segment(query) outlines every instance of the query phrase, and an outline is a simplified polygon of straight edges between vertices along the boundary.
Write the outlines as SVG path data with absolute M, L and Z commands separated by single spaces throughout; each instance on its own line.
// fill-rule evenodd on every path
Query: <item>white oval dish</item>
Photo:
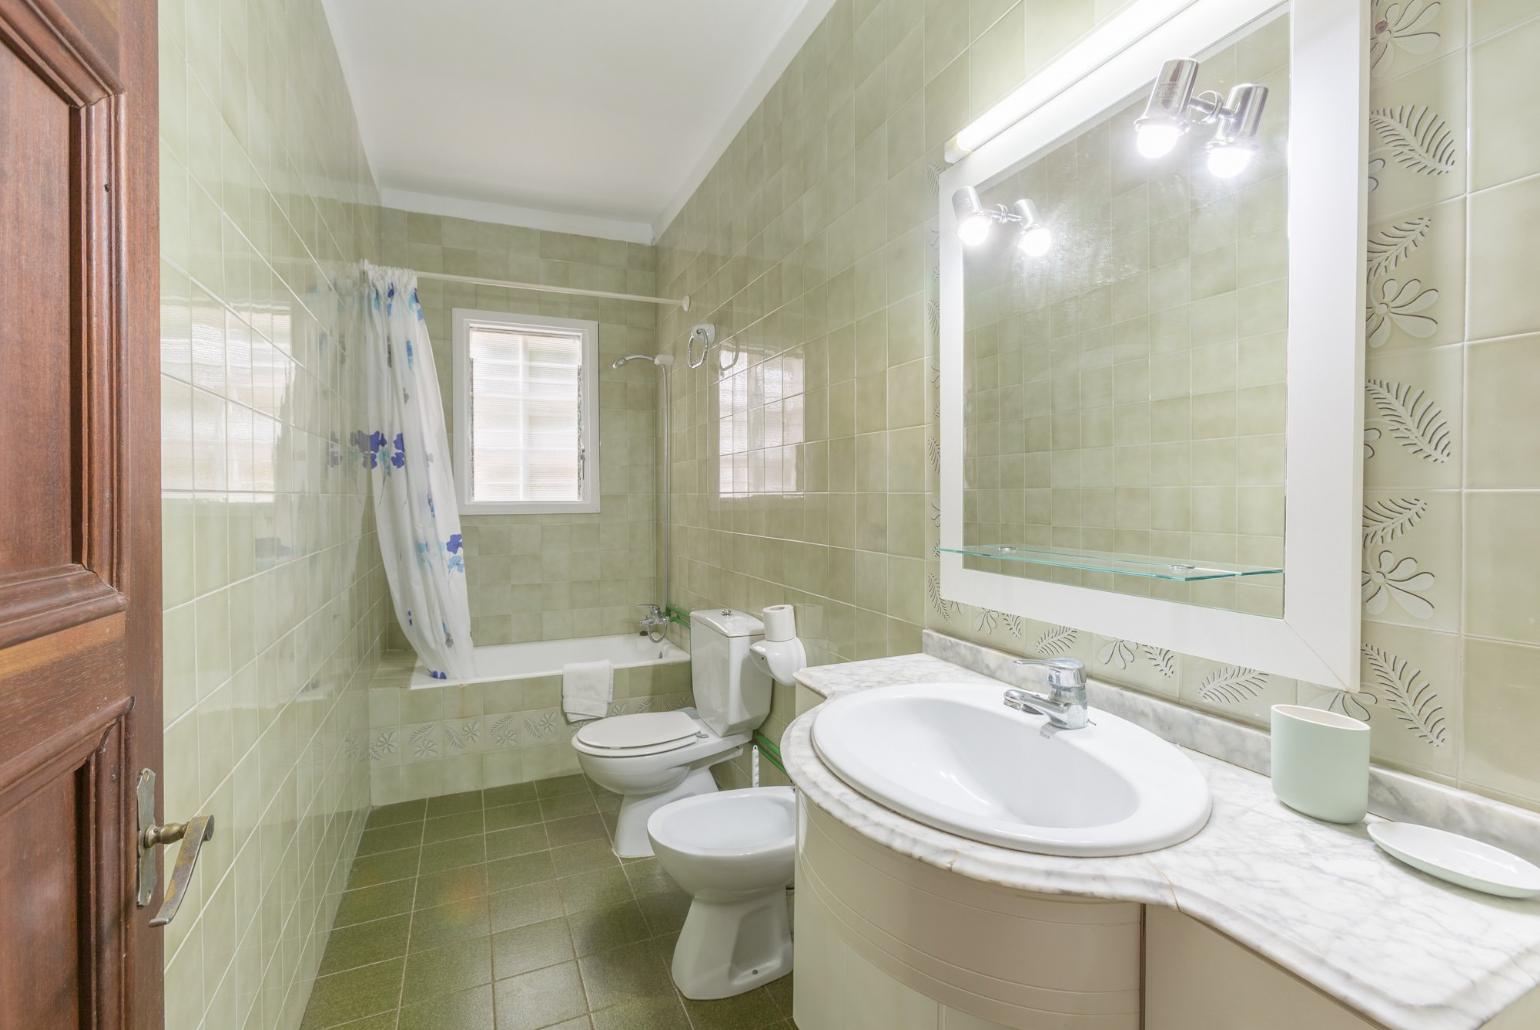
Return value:
M 1540 896 L 1540 867 L 1501 849 L 1467 837 L 1431 827 L 1403 822 L 1372 823 L 1367 830 L 1375 843 L 1392 856 L 1428 874 L 1471 889 L 1503 897 L 1524 898 Z

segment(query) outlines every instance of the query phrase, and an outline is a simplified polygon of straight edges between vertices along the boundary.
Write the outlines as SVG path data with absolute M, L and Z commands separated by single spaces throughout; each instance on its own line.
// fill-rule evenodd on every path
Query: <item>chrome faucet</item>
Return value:
M 1087 725 L 1087 701 L 1085 667 L 1083 662 L 1073 658 L 1017 659 L 1015 665 L 1047 668 L 1050 691 L 1046 695 L 1014 688 L 1004 691 L 1003 704 L 1020 712 L 1045 715 L 1052 726 L 1061 729 L 1080 729 Z
M 655 642 L 661 639 L 670 624 L 670 620 L 659 605 L 650 603 L 639 603 L 632 606 L 644 610 L 645 614 L 640 621 L 640 633 L 646 635 Z

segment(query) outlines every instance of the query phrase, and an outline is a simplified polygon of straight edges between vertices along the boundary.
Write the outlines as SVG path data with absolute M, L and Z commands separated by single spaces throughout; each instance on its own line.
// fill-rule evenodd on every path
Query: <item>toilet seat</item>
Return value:
M 708 730 L 683 711 L 667 711 L 614 716 L 588 723 L 578 730 L 574 738 L 578 750 L 591 754 L 618 757 L 652 755 L 679 749 L 708 736 Z

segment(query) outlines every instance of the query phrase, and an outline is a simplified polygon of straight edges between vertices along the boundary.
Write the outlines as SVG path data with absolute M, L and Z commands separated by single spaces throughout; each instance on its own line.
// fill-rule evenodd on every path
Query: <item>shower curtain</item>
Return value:
M 365 356 L 368 429 L 354 437 L 371 480 L 379 543 L 398 622 L 420 659 L 437 678 L 463 678 L 474 673 L 462 538 L 443 408 L 431 346 L 412 271 L 364 265 L 359 315 Z

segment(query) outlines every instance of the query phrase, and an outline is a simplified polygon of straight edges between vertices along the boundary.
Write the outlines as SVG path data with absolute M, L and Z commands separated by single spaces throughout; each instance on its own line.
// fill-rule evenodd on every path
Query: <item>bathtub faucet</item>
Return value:
M 644 610 L 645 614 L 640 621 L 640 632 L 646 635 L 654 642 L 662 640 L 670 621 L 658 604 L 640 603 L 632 606 Z

